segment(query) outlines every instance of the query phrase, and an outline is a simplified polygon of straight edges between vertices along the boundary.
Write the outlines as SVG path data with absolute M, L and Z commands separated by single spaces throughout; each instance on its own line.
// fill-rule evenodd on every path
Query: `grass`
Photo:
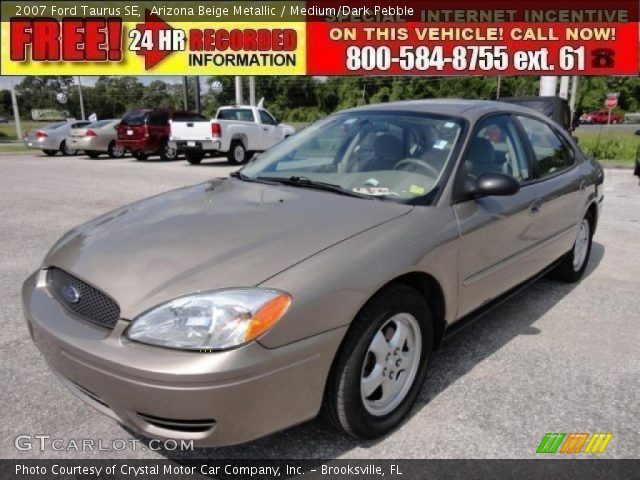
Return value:
M 15 123 L 11 119 L 8 123 L 4 123 L 0 124 L 0 142 L 4 142 L 17 140 L 16 132 L 15 127 Z M 21 121 L 22 136 L 25 132 L 37 129 L 52 122 L 38 122 L 29 120 L 27 121 Z
M 585 152 L 602 162 L 607 163 L 634 164 L 635 160 L 640 143 L 640 136 L 635 135 L 635 130 L 614 130 L 608 131 L 604 126 L 600 131 L 586 131 L 579 128 L 573 134 L 579 138 L 579 145 Z

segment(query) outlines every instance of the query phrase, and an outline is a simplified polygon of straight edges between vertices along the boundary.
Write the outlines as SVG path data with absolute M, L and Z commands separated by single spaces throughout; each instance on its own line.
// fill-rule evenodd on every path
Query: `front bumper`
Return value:
M 268 349 L 255 342 L 233 350 L 210 353 L 187 352 L 148 346 L 129 341 L 122 334 L 130 322 L 120 319 L 113 331 L 87 322 L 73 315 L 48 293 L 45 271 L 38 271 L 28 278 L 23 287 L 23 304 L 31 336 L 49 365 L 72 392 L 103 413 L 148 437 L 159 438 L 192 439 L 197 446 L 223 446 L 249 441 L 315 417 L 320 409 L 326 379 L 333 359 L 344 333 L 344 329 L 335 330 L 275 349 Z

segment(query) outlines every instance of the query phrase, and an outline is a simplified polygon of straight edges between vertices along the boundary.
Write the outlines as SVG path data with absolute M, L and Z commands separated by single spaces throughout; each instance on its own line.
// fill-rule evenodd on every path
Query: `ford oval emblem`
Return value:
M 73 304 L 77 303 L 80 299 L 80 293 L 77 288 L 70 284 L 65 284 L 62 290 L 62 295 L 66 301 Z

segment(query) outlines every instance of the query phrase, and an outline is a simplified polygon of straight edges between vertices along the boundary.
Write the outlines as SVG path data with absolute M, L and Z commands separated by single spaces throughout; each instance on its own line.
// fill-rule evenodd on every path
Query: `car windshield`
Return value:
M 64 121 L 62 122 L 56 123 L 48 125 L 45 127 L 43 128 L 50 130 L 54 130 L 64 126 L 68 124 L 68 122 Z
M 409 201 L 435 192 L 459 139 L 463 124 L 459 119 L 436 115 L 405 112 L 349 112 L 331 116 L 310 126 L 264 153 L 244 168 L 241 173 L 246 180 L 274 181 L 300 187 L 332 186 L 336 192 L 401 201 Z

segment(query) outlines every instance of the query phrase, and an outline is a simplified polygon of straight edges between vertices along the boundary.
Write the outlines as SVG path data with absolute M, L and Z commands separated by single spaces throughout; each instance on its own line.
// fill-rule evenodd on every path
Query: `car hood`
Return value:
M 408 213 L 412 206 L 385 201 L 361 199 L 320 191 L 294 187 L 265 185 L 233 179 L 219 179 L 158 195 L 118 209 L 68 232 L 55 244 L 44 260 L 44 267 L 54 266 L 64 269 L 105 292 L 119 302 L 122 317 L 130 319 L 149 308 L 176 297 L 194 292 L 230 287 L 254 286 L 314 254 L 361 232 Z

